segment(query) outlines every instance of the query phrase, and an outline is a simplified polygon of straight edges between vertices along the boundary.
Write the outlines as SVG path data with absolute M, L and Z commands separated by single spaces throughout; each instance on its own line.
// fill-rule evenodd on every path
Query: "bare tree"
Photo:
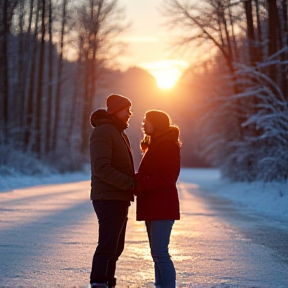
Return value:
M 25 150 L 28 152 L 32 151 L 34 144 L 36 140 L 34 131 L 35 115 L 35 108 L 34 104 L 35 92 L 36 72 L 37 66 L 36 66 L 38 51 L 38 44 L 37 37 L 38 39 L 39 21 L 39 14 L 40 12 L 39 1 L 37 1 L 36 6 L 36 12 L 34 24 L 34 28 L 32 48 L 32 53 L 33 57 L 31 57 L 30 70 L 28 90 L 27 101 L 26 119 L 25 132 Z M 29 23 L 29 28 L 31 27 L 33 19 L 32 20 L 33 14 L 33 4 L 31 0 L 30 12 Z
M 47 9 L 46 0 L 41 0 L 40 2 L 41 16 L 41 31 L 40 52 L 39 56 L 38 75 L 37 91 L 36 104 L 36 113 L 35 130 L 36 136 L 35 147 L 35 151 L 40 159 L 42 155 L 42 147 L 41 143 L 43 143 L 42 123 L 43 123 L 42 119 L 43 107 L 42 102 L 44 97 L 43 96 L 44 71 L 45 67 L 45 50 L 46 22 L 46 14 Z
M 78 42 L 82 45 L 79 50 L 83 50 L 84 60 L 83 58 L 84 72 L 84 84 L 82 122 L 82 140 L 81 151 L 85 152 L 88 146 L 89 124 L 89 120 L 94 98 L 96 94 L 96 82 L 101 68 L 107 62 L 109 58 L 112 59 L 122 51 L 119 39 L 119 35 L 128 27 L 124 17 L 123 10 L 119 6 L 117 0 L 87 0 L 79 9 L 79 32 L 83 37 L 83 41 Z
M 24 32 L 25 18 L 24 19 L 25 13 L 25 0 L 19 0 L 18 9 L 19 7 L 18 24 L 19 29 L 18 40 L 18 56 L 17 54 L 18 62 L 18 79 L 16 96 L 17 98 L 17 108 L 16 110 L 18 115 L 17 120 L 17 125 L 19 128 L 23 122 L 24 124 L 24 110 L 23 110 L 25 98 L 25 88 L 24 65 L 24 57 L 23 57 L 25 46 Z M 23 133 L 22 132 L 18 133 L 17 132 L 18 144 L 18 145 L 22 146 L 23 142 Z
M 190 1 L 184 0 L 166 0 L 162 12 L 167 19 L 167 27 L 173 31 L 173 29 L 178 29 L 181 33 L 172 44 L 175 47 L 179 47 L 187 51 L 196 42 L 203 44 L 209 42 L 220 50 L 225 60 L 233 79 L 235 70 L 233 66 L 235 54 L 232 50 L 236 49 L 231 45 L 236 42 L 231 38 L 232 32 L 232 27 L 228 27 L 227 19 L 230 17 L 230 24 L 232 25 L 236 25 L 236 21 L 231 21 L 231 17 L 232 17 L 230 1 L 227 0 L 223 1 L 218 0 L 216 1 L 210 0 L 202 1 L 201 5 L 193 4 L 195 5 L 190 4 Z M 238 90 L 236 83 L 235 84 L 235 91 Z
M 52 150 L 55 150 L 57 146 L 58 141 L 59 121 L 59 116 L 61 108 L 60 106 L 61 102 L 61 90 L 62 80 L 63 62 L 64 42 L 64 38 L 66 31 L 67 15 L 67 4 L 68 0 L 63 0 L 62 5 L 62 10 L 60 40 L 60 48 L 58 60 L 57 78 L 57 82 L 55 98 L 55 103 L 54 110 L 55 114 L 54 121 L 54 127 L 52 135 Z
M 252 0 L 248 0 L 244 2 L 244 6 L 246 18 L 247 28 L 247 38 L 248 40 L 250 61 L 251 65 L 255 65 L 257 60 L 256 37 L 255 39 L 254 26 L 253 16 L 252 5 Z
M 257 27 L 257 38 L 259 45 L 259 49 L 257 50 L 258 56 L 258 60 L 261 61 L 263 60 L 263 45 L 262 41 L 263 41 L 262 29 L 263 31 L 262 26 L 260 14 L 260 5 L 259 0 L 255 0 L 256 17 Z
M 8 107 L 9 99 L 9 62 L 8 64 L 9 59 L 8 46 L 10 33 L 10 29 L 12 21 L 13 14 L 16 7 L 18 3 L 18 0 L 12 1 L 1 1 L 0 6 L 0 78 L 1 84 L 0 101 L 2 109 L 0 115 L 3 115 L 2 117 L 0 116 L 0 126 L 3 131 L 3 137 L 4 143 L 7 139 L 9 116 L 9 105 Z
M 48 88 L 47 103 L 47 107 L 46 111 L 47 115 L 47 122 L 45 126 L 45 152 L 47 153 L 50 151 L 51 147 L 51 132 L 52 124 L 51 126 L 52 120 L 51 122 L 52 115 L 52 111 L 53 89 L 53 66 L 54 68 L 53 61 L 53 31 L 52 33 L 53 27 L 53 4 L 52 0 L 48 0 L 49 20 L 48 31 L 49 35 L 48 66 Z
M 275 0 L 267 0 L 268 20 L 268 42 L 269 40 L 268 49 L 268 55 L 271 56 L 275 54 L 278 50 L 279 46 L 279 33 L 280 29 L 279 24 L 279 17 L 277 5 L 277 1 Z M 275 64 L 270 66 L 270 71 L 269 73 L 271 78 L 275 81 L 277 81 L 277 72 Z
M 284 48 L 284 50 L 286 46 L 286 52 L 282 53 L 281 58 L 282 61 L 284 61 L 288 59 L 288 19 L 287 21 L 288 15 L 288 11 L 287 7 L 288 5 L 288 1 L 286 0 L 282 0 L 282 20 L 283 26 L 282 37 L 281 35 L 279 36 L 283 39 L 282 42 L 282 48 Z M 282 88 L 283 92 L 288 102 L 288 85 L 287 81 L 288 75 L 288 64 L 286 67 L 282 67 L 281 71 L 282 77 Z

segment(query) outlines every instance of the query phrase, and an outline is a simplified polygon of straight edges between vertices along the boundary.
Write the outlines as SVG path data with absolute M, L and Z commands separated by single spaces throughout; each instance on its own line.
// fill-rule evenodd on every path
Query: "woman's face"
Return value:
M 145 118 L 143 120 L 143 130 L 146 135 L 150 135 L 151 136 L 154 132 L 155 130 L 153 125 L 150 121 Z

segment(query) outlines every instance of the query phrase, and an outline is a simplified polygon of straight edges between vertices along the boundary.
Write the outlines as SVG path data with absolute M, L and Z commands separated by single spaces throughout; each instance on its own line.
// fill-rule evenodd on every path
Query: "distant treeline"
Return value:
M 138 146 L 141 135 L 141 119 L 145 110 L 156 108 L 166 110 L 181 129 L 183 166 L 204 166 L 211 165 L 220 167 L 223 174 L 233 180 L 247 181 L 260 180 L 286 180 L 288 176 L 288 39 L 287 0 L 248 0 L 244 1 L 220 0 L 191 1 L 185 0 L 164 0 L 160 5 L 162 18 L 166 19 L 175 59 L 178 53 L 191 53 L 191 64 L 175 88 L 170 91 L 162 92 L 156 87 L 155 80 L 146 72 L 138 68 L 131 68 L 124 72 L 110 68 L 116 63 L 124 48 L 121 37 L 128 25 L 117 0 L 8 0 L 0 2 L 0 166 L 26 167 L 21 171 L 31 173 L 38 172 L 32 163 L 25 165 L 27 155 L 60 171 L 79 169 L 89 159 L 88 148 L 90 130 L 89 121 L 90 113 L 98 107 L 104 107 L 107 94 L 115 92 L 123 94 L 132 99 L 134 112 L 128 132 L 132 140 L 137 160 L 141 157 Z M 195 62 L 195 53 L 200 61 Z

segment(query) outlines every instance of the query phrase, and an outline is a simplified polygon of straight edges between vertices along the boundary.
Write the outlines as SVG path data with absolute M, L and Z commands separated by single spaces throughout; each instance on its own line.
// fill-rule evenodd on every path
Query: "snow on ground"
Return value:
M 200 189 L 229 199 L 234 202 L 252 209 L 262 214 L 266 214 L 268 216 L 282 220 L 288 220 L 288 180 L 284 183 L 274 182 L 266 183 L 258 181 L 249 183 L 243 182 L 232 182 L 226 179 L 222 179 L 219 170 L 215 169 L 187 169 L 185 168 L 181 170 L 179 181 L 199 184 Z
M 180 174 L 179 181 L 182 182 L 194 183 L 200 187 L 200 189 L 229 199 L 234 202 L 245 206 L 261 213 L 264 213 L 269 216 L 285 220 L 288 220 L 288 181 L 284 183 L 273 182 L 269 183 L 260 182 L 244 183 L 243 182 L 235 183 L 229 181 L 225 179 L 221 179 L 220 173 L 218 169 L 207 169 L 183 168 Z M 63 183 L 82 181 L 89 181 L 90 177 L 89 167 L 83 172 L 41 176 L 24 176 L 20 175 L 6 176 L 0 175 L 0 192 L 14 191 L 12 189 L 29 187 L 39 185 Z
M 218 195 L 227 198 L 236 203 L 240 208 L 242 204 L 243 205 L 255 210 L 256 211 L 261 213 L 265 213 L 269 216 L 285 220 L 284 224 L 287 223 L 288 209 L 288 182 L 284 183 L 265 183 L 261 182 L 247 183 L 232 183 L 226 180 L 221 179 L 220 175 L 219 170 L 215 169 L 193 169 L 183 168 L 179 178 L 179 182 L 192 183 L 199 186 L 200 190 L 204 193 L 209 193 L 212 195 Z M 6 176 L 0 175 L 0 198 L 2 193 L 13 193 L 14 189 L 48 184 L 69 183 L 77 182 L 82 181 L 89 181 L 90 177 L 90 172 L 87 167 L 86 171 L 77 173 L 62 174 L 46 176 L 27 176 L 15 175 L 10 177 Z M 82 222 L 80 222 L 76 225 L 74 222 L 75 227 L 69 232 L 73 234 L 66 233 L 64 231 L 65 237 L 61 233 L 57 236 L 61 238 L 55 238 L 57 233 L 50 239 L 54 239 L 54 241 L 58 246 L 65 245 L 65 251 L 73 251 L 73 249 L 77 249 L 79 252 L 79 241 L 73 241 L 74 238 L 69 238 L 73 236 L 77 239 L 78 235 L 82 235 L 82 233 L 75 233 L 75 228 L 78 225 L 81 229 L 85 228 L 85 231 L 93 231 L 93 229 L 86 229 Z M 50 205 L 57 205 L 58 209 L 63 209 L 62 205 L 69 205 L 70 201 L 75 201 L 79 200 L 72 195 L 70 196 L 72 197 L 68 203 L 65 199 L 64 203 L 56 201 L 51 194 Z M 220 284 L 211 286 L 211 284 L 205 284 L 191 284 L 188 286 L 178 286 L 180 287 L 199 288 L 224 287 L 224 286 Z M 45 223 L 49 225 L 49 218 L 48 220 L 43 217 L 42 221 L 40 217 L 40 224 L 34 227 L 33 224 L 27 226 L 27 225 L 23 228 L 26 232 L 30 229 L 34 230 L 35 227 L 41 227 L 42 224 Z M 83 272 L 83 263 L 88 260 L 82 255 L 86 254 L 81 252 L 81 255 L 87 260 L 83 260 L 83 262 L 79 261 L 78 265 L 75 269 L 76 272 L 78 268 L 82 276 Z M 90 249 L 91 246 L 89 241 L 93 241 L 88 237 L 89 246 L 86 241 L 81 244 L 83 249 Z M 246 287 L 247 288 L 252 286 L 238 285 L 240 286 L 230 285 L 225 285 L 225 287 L 242 288 Z M 137 237 L 139 237 L 139 231 L 134 226 L 130 225 L 131 232 L 137 232 Z M 48 240 L 48 247 L 45 246 L 47 250 L 43 250 L 43 254 L 45 252 L 51 255 L 51 254 L 47 252 L 52 246 Z M 183 272 L 180 273 L 181 277 L 186 277 L 185 271 L 190 271 L 187 269 L 181 268 Z M 40 208 L 33 210 L 35 213 L 41 211 L 41 213 L 45 213 L 46 209 L 39 209 Z M 39 247 L 39 244 L 34 247 L 33 250 L 36 254 L 31 256 L 36 257 L 37 255 L 37 251 L 40 252 L 36 248 Z M 185 216 L 183 220 L 178 225 L 187 225 L 187 221 L 185 224 Z M 72 271 L 71 268 L 63 268 L 63 271 L 67 272 Z M 60 265 L 64 264 L 58 259 L 55 265 Z M 248 247 L 252 247 L 250 242 L 243 242 Z M 84 223 L 92 224 L 85 218 Z M 193 255 L 194 259 L 192 262 L 197 261 L 198 258 Z M 70 183 L 69 187 L 74 189 L 74 185 Z M 85 184 L 84 190 L 89 188 L 88 182 L 86 187 Z M 70 193 L 66 186 L 65 193 Z M 181 231 L 183 231 L 183 226 L 178 226 Z M 199 251 L 199 244 L 198 242 L 196 247 Z M 17 254 L 17 249 L 21 249 L 21 245 L 15 250 Z M 233 265 L 239 264 L 239 262 L 233 262 Z M 50 206 L 45 202 L 48 210 Z M 19 209 L 19 213 L 26 212 Z M 63 223 L 66 225 L 65 219 L 62 219 Z M 146 238 L 145 230 L 143 230 L 143 234 Z M 220 259 L 222 257 L 216 257 L 214 260 Z M 223 236 L 221 233 L 221 241 L 223 241 Z M 182 253 L 179 257 L 184 259 Z M 47 191 L 42 191 L 42 193 L 47 194 Z M 216 246 L 208 245 L 208 246 L 212 248 Z M 176 260 L 176 256 L 177 248 L 174 256 Z M 54 194 L 59 194 L 56 190 Z M 60 229 L 62 232 L 62 227 L 59 225 Z M 29 249 L 29 245 L 24 249 Z M 206 259 L 213 261 L 209 257 Z M 11 261 L 15 260 L 12 256 Z M 136 256 L 132 259 L 138 259 Z M 151 288 L 155 286 L 151 284 Z M 80 196 L 83 197 L 83 192 Z M 24 221 L 27 218 L 23 217 Z M 216 224 L 211 226 L 216 227 Z M 132 244 L 131 249 L 134 249 Z M 131 285 L 131 288 L 136 286 Z M 186 243 L 182 241 L 181 244 Z M 233 250 L 235 253 L 235 246 Z M 220 252 L 216 249 L 218 254 Z M 270 264 L 269 260 L 266 262 Z M 49 187 L 45 188 L 49 190 Z M 29 235 L 29 232 L 25 234 Z M 148 261 L 151 261 L 150 257 Z M 276 287 L 275 285 L 270 287 Z M 34 214 L 29 215 L 35 216 Z M 9 230 L 7 233 L 10 234 Z M 20 233 L 16 231 L 15 233 Z M 56 249 L 55 251 L 60 251 Z M 266 286 L 261 286 L 263 288 Z M 27 231 L 24 229 L 28 229 Z M 175 235 L 177 236 L 177 232 Z M 45 241 L 47 240 L 45 237 Z M 83 243 L 85 244 L 83 247 Z M 240 250 L 242 251 L 242 247 Z M 129 253 L 126 255 L 130 255 Z M 44 264 L 48 261 L 44 262 Z M 202 267 L 206 267 L 205 265 Z M 224 265 L 220 265 L 221 267 Z M 237 269 L 237 273 L 239 272 Z M 85 195 L 84 200 L 85 202 Z M 186 261 L 182 261 L 184 262 L 181 265 Z M 88 192 L 87 195 L 88 198 Z M 198 234 L 201 235 L 201 233 Z M 211 238 L 214 239 L 214 237 Z
M 90 179 L 90 171 L 88 166 L 81 172 L 69 173 L 45 175 L 28 175 L 30 176 L 17 174 L 9 175 L 0 175 L 0 193 L 3 192 L 11 191 L 15 189 L 25 188 L 39 185 L 52 184 L 70 183 L 71 182 L 85 181 Z

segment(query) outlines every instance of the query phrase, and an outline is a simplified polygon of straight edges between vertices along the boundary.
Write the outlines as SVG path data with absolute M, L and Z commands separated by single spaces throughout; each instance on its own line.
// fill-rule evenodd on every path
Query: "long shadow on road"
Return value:
M 25 267 L 36 265 L 35 260 L 39 261 L 47 250 L 47 246 L 52 245 L 54 241 L 59 241 L 59 234 L 63 233 L 69 227 L 77 225 L 93 214 L 90 201 L 85 201 L 61 211 L 54 211 L 55 213 L 38 218 L 33 221 L 23 225 L 17 225 L 0 231 L 0 253 L 1 257 L 0 266 L 0 279 L 15 277 L 22 277 L 21 274 Z M 42 260 L 47 262 L 47 258 Z

